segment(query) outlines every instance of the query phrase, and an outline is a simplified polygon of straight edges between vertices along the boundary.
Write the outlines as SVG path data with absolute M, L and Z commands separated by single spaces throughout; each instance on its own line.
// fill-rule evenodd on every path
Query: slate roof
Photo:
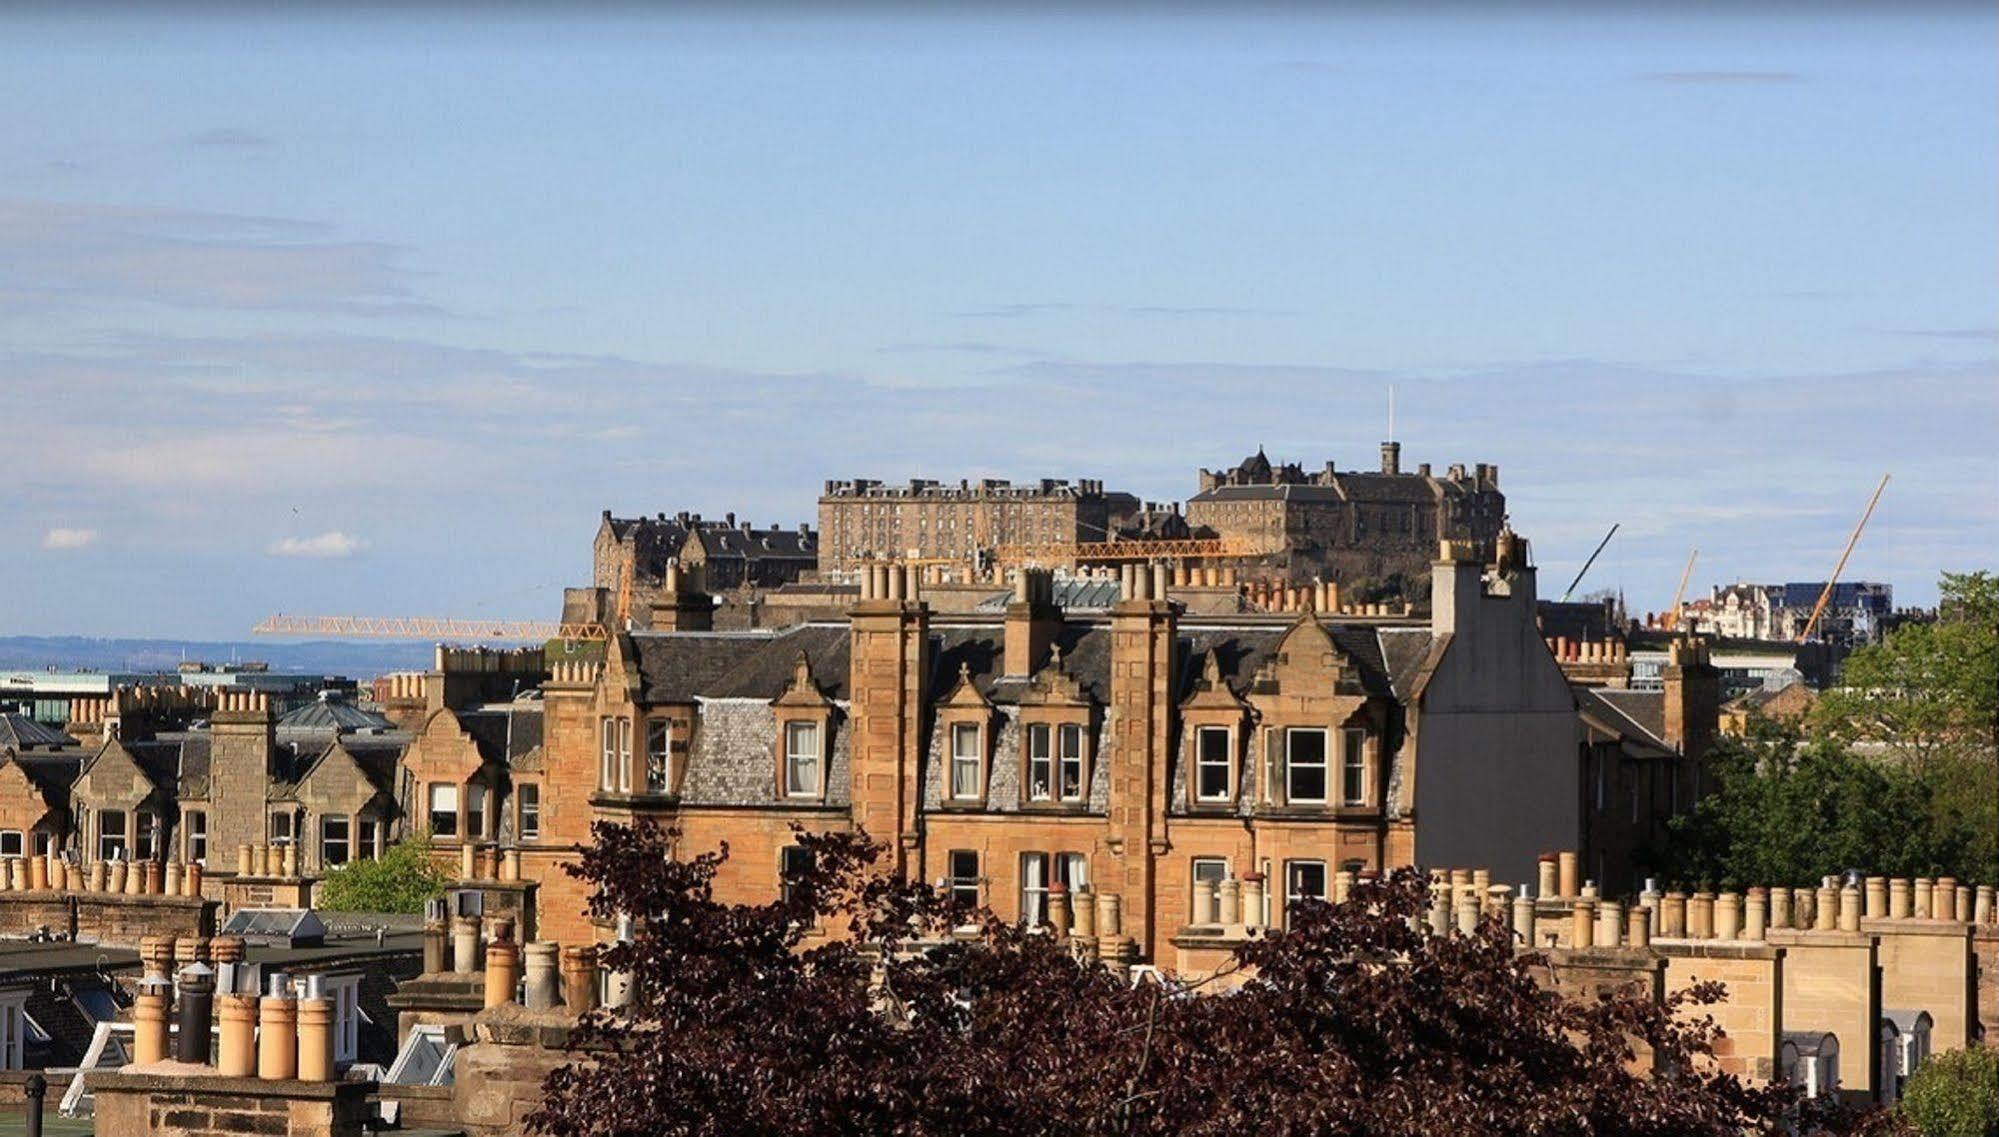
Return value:
M 1339 472 L 1331 483 L 1271 483 L 1236 485 L 1218 485 L 1193 495 L 1189 502 L 1268 500 L 1310 502 L 1345 502 L 1421 504 L 1435 502 L 1441 498 L 1470 496 L 1475 490 L 1471 485 L 1419 474 L 1390 474 L 1359 472 Z
M 798 652 L 804 651 L 819 687 L 830 699 L 846 699 L 850 642 L 849 630 L 845 624 L 802 624 L 774 633 L 633 633 L 632 640 L 637 654 L 644 700 L 652 703 L 691 702 L 699 698 L 776 698 L 789 686 Z
M 1664 692 L 1603 688 L 1580 688 L 1575 691 L 1580 711 L 1594 714 L 1612 727 L 1629 731 L 1628 737 L 1635 737 L 1638 741 L 1668 751 L 1676 750 L 1664 741 Z
M 343 700 L 323 698 L 297 708 L 277 720 L 276 729 L 280 734 L 317 732 L 344 733 L 363 731 L 387 731 L 393 726 L 385 716 L 363 709 Z
M 1414 697 L 1418 681 L 1430 658 L 1433 648 L 1440 641 L 1428 628 L 1382 628 L 1377 631 L 1378 643 L 1393 692 L 1399 700 L 1407 702 Z
M 26 715 L 15 713 L 0 714 L 0 748 L 18 751 L 75 746 L 76 741 L 61 730 L 45 725 Z
M 695 529 L 693 535 L 701 544 L 704 554 L 710 558 L 737 557 L 752 560 L 767 558 L 808 559 L 817 561 L 817 535 L 793 528 L 749 529 L 704 523 Z
M 518 702 L 491 704 L 455 712 L 460 726 L 472 738 L 484 761 L 514 766 L 521 758 L 541 745 L 544 719 L 540 705 Z
M 5 760 L 15 762 L 53 804 L 65 798 L 82 769 L 84 757 L 79 749 L 66 752 L 37 751 L 7 755 Z
M 1121 598 L 1121 585 L 1116 579 L 1091 579 L 1064 578 L 1054 581 L 1053 602 L 1056 607 L 1065 611 L 1080 612 L 1106 611 Z M 1008 591 L 997 593 L 979 602 L 973 610 L 982 612 L 1003 612 L 1012 602 L 1013 594 Z

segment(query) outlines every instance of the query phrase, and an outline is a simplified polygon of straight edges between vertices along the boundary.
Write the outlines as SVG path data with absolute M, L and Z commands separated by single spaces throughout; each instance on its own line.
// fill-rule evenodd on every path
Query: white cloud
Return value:
M 42 540 L 42 548 L 53 550 L 71 550 L 83 548 L 95 542 L 99 534 L 95 529 L 75 528 L 59 528 L 49 529 Z
M 267 553 L 274 556 L 312 558 L 342 558 L 352 556 L 366 547 L 366 542 L 339 531 L 330 531 L 311 537 L 285 537 L 267 546 Z

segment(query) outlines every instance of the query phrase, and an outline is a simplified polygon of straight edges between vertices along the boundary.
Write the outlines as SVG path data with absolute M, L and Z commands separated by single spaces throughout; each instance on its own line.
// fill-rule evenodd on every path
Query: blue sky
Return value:
M 1064 9 L 584 9 L 522 7 L 304 10 L 258 19 L 248 7 L 12 9 L 0 15 L 0 404 L 9 492 L 0 496 L 0 632 L 236 637 L 268 611 L 553 616 L 562 585 L 582 581 L 598 510 L 734 512 L 761 521 L 807 521 L 825 477 L 1090 476 L 1162 500 L 1191 493 L 1196 467 L 1228 465 L 1256 447 L 1309 464 L 1371 465 L 1393 386 L 1406 462 L 1498 462 L 1513 514 L 1557 592 L 1613 520 L 1625 526 L 1588 584 L 1624 587 L 1636 608 L 1664 606 L 1690 547 L 1702 549 L 1696 582 L 1822 578 L 1880 473 L 1896 475 L 1848 575 L 1893 581 L 1903 603 L 1933 601 L 1936 571 L 1999 563 L 1992 440 L 1999 431 L 1999 64 L 1991 6 L 1443 8 Z

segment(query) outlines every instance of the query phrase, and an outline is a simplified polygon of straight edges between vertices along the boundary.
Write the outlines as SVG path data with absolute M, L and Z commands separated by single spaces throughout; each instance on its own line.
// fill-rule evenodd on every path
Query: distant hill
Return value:
M 365 680 L 386 672 L 430 667 L 434 657 L 434 645 L 419 641 L 242 641 L 232 642 L 71 637 L 0 636 L 0 669 L 173 671 L 183 660 L 216 663 L 262 661 L 278 672 L 335 675 Z

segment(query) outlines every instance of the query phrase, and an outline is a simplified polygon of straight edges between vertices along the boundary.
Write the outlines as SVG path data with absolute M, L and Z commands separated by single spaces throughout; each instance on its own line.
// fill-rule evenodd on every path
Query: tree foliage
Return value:
M 1840 686 L 1826 692 L 1813 709 L 1813 725 L 1819 733 L 1851 742 L 1871 744 L 1918 767 L 1940 757 L 1971 754 L 1992 761 L 1994 729 L 1999 725 L 1999 577 L 1987 571 L 1965 574 L 1944 573 L 1940 585 L 1941 600 L 1936 620 L 1905 624 L 1889 632 L 1882 641 L 1854 652 L 1842 665 Z
M 1901 1110 L 1923 1137 L 1999 1137 L 1999 1053 L 1988 1049 L 1966 1049 L 1932 1056 L 1919 1067 L 1904 1088 Z
M 1992 881 L 1996 866 L 1982 853 L 1978 821 L 1945 809 L 1936 770 L 1924 771 L 1905 764 L 1861 757 L 1839 742 L 1820 739 L 1807 742 L 1786 726 L 1756 722 L 1748 739 L 1721 739 L 1705 760 L 1714 787 L 1689 812 L 1673 819 L 1663 870 L 1672 881 L 1730 887 L 1810 885 L 1824 876 L 1858 868 L 1870 874 L 1907 877 L 1952 875 L 1967 881 Z
M 1496 917 L 1471 936 L 1435 937 L 1420 931 L 1428 884 L 1411 871 L 1359 886 L 1345 904 L 1298 903 L 1290 925 L 1238 950 L 1231 993 L 1126 979 L 1048 936 L 1019 930 L 874 867 L 881 847 L 858 835 L 799 836 L 814 864 L 785 878 L 785 898 L 765 906 L 718 903 L 712 885 L 727 851 L 677 860 L 672 832 L 600 824 L 574 873 L 593 886 L 593 917 L 633 916 L 635 938 L 606 952 L 604 965 L 631 975 L 639 994 L 625 1018 L 597 1011 L 579 1029 L 574 1063 L 552 1073 L 530 1131 L 555 1137 L 753 1134 L 1037 1135 L 1092 1134 L 1541 1134 L 1712 1135 L 1780 1132 L 1787 1119 L 1811 1133 L 1827 1123 L 1787 1087 L 1749 1087 L 1705 1063 L 1717 1032 L 1698 1008 L 1722 995 L 1711 983 L 1659 1003 L 1634 991 L 1567 1000 L 1535 980 L 1539 957 L 1516 955 L 1508 930 Z
M 421 914 L 425 901 L 441 895 L 449 878 L 431 861 L 431 848 L 426 834 L 415 834 L 393 844 L 377 859 L 357 859 L 331 869 L 319 885 L 318 907 L 330 911 Z

